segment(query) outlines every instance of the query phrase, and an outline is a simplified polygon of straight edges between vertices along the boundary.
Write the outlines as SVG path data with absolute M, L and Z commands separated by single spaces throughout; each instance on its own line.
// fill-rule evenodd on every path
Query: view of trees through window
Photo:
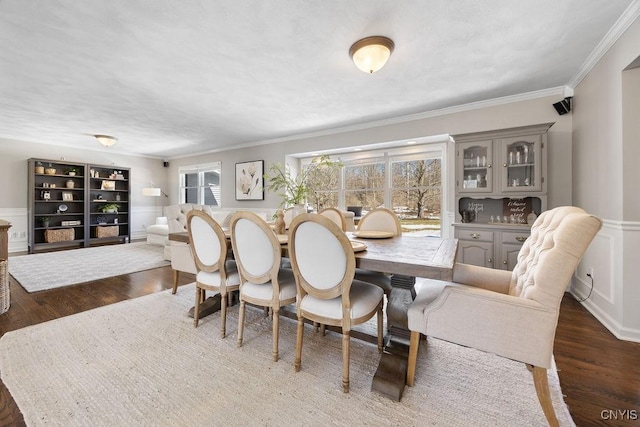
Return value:
M 388 207 L 397 214 L 403 226 L 403 232 L 418 231 L 439 235 L 441 222 L 442 186 L 442 159 L 440 155 L 426 153 L 416 156 L 375 158 L 370 160 L 343 161 L 344 166 L 340 168 L 317 169 L 308 179 L 310 190 L 308 202 L 314 210 L 319 211 L 326 207 L 337 207 L 344 209 L 350 206 L 362 207 L 362 215 L 377 207 Z

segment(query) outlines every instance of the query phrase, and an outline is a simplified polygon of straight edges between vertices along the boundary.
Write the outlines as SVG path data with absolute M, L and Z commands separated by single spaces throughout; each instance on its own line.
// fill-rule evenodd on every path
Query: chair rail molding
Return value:
M 8 253 L 25 252 L 28 250 L 28 208 L 0 208 L 0 218 L 11 223 L 11 227 L 8 232 Z

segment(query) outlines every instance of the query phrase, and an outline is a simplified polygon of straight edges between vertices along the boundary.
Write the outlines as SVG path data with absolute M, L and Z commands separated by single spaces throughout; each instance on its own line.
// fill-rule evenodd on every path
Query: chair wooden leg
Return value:
M 406 382 L 408 386 L 414 386 L 415 371 L 416 367 L 418 350 L 420 338 L 420 332 L 415 331 L 411 331 L 410 344 L 408 360 L 407 374 L 407 378 Z
M 221 338 L 225 338 L 226 334 L 226 322 L 227 300 L 227 295 L 222 295 L 221 293 L 220 297 L 221 309 L 221 330 L 220 334 Z
M 177 290 L 179 275 L 179 271 L 177 270 L 173 270 L 173 283 L 172 294 L 176 294 Z
M 557 427 L 559 424 L 552 403 L 548 383 L 547 370 L 543 368 L 529 365 L 528 370 L 532 371 L 536 392 L 547 421 L 551 427 Z
M 201 290 L 196 284 L 196 290 L 194 312 L 194 327 L 198 327 L 199 313 L 199 309 L 201 297 Z
M 349 393 L 349 373 L 350 351 L 350 331 L 342 331 L 343 336 L 342 341 L 343 363 L 343 373 L 342 377 L 343 393 Z
M 273 361 L 277 363 L 279 355 L 278 349 L 279 333 L 279 309 L 273 309 Z
M 295 364 L 294 364 L 296 372 L 299 372 L 301 367 L 301 361 L 302 347 L 304 328 L 304 321 L 302 316 L 298 316 L 297 334 L 296 341 L 296 351 Z
M 241 299 L 240 304 L 239 310 L 238 331 L 238 335 L 237 346 L 241 348 L 243 341 L 243 332 L 245 313 L 245 301 Z
M 322 335 L 322 336 L 326 336 L 326 326 L 325 324 L 321 324 L 320 327 Z
M 378 349 L 381 354 L 383 351 L 383 314 L 382 305 L 381 305 L 378 311 L 377 316 L 378 338 Z

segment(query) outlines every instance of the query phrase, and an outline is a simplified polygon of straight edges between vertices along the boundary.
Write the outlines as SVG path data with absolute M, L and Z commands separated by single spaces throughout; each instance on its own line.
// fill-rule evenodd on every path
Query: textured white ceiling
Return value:
M 109 150 L 169 158 L 173 156 L 199 152 L 433 110 L 478 101 L 567 85 L 633 0 L 387 0 L 311 1 L 289 0 L 77 0 L 0 0 L 0 137 L 90 148 L 98 146 L 91 134 L 112 134 L 121 140 Z M 356 68 L 347 56 L 350 45 L 362 37 L 380 34 L 393 38 L 396 48 L 386 67 L 369 76 Z

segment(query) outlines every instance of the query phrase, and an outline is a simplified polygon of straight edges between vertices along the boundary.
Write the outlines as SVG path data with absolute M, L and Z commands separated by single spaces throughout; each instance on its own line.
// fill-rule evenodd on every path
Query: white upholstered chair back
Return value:
M 187 228 L 189 233 L 191 249 L 193 254 L 196 267 L 199 271 L 213 272 L 218 270 L 225 262 L 227 249 L 226 240 L 224 233 L 220 227 L 209 215 L 198 210 L 191 210 L 187 215 Z
M 314 214 L 303 214 L 296 217 L 290 230 L 289 255 L 297 275 L 298 293 L 302 295 L 309 294 L 317 298 L 330 299 L 342 295 L 348 297 L 355 270 L 355 259 L 350 241 L 338 225 L 328 218 Z
M 281 257 L 281 246 L 275 234 L 265 220 L 250 212 L 243 211 L 234 213 L 231 219 L 231 233 L 233 250 L 240 274 L 244 280 L 256 283 L 265 283 L 276 277 L 279 269 Z
M 290 225 L 293 218 L 293 214 L 294 212 L 293 207 L 289 207 L 289 208 L 284 209 L 283 214 L 284 214 L 285 228 L 288 229 Z
M 360 221 L 358 225 L 358 231 L 385 231 L 393 233 L 396 236 L 402 234 L 401 225 L 396 214 L 390 210 L 385 208 L 375 208 L 367 213 Z
M 332 207 L 328 207 L 320 211 L 319 214 L 324 216 L 330 219 L 344 231 L 346 231 L 346 222 L 344 214 L 336 208 Z
M 525 242 L 518 255 L 518 261 L 512 273 L 509 294 L 532 300 L 550 308 L 559 309 L 562 297 L 571 278 L 580 260 L 591 241 L 601 226 L 601 219 L 588 214 L 578 207 L 565 206 L 543 212 L 536 220 L 531 229 L 531 235 Z

